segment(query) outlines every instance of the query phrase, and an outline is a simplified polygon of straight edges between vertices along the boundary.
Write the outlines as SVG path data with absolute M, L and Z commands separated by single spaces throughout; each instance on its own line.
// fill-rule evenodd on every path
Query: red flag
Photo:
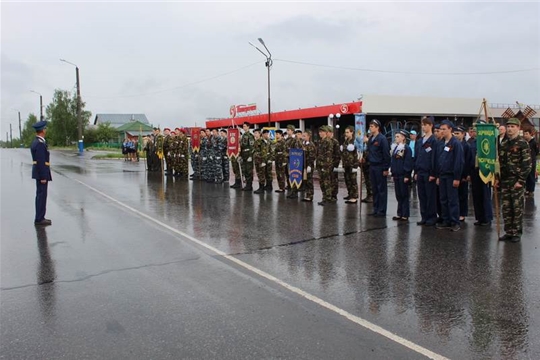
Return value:
M 237 129 L 231 129 L 228 131 L 227 138 L 227 155 L 230 157 L 234 156 L 237 157 L 239 153 L 239 130 Z
M 200 148 L 200 134 L 201 128 L 198 128 L 196 127 L 191 129 L 191 140 L 192 150 L 198 152 Z

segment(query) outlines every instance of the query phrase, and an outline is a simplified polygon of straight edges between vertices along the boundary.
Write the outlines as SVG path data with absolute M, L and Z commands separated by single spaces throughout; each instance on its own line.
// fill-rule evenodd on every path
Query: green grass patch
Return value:
M 124 159 L 124 155 L 120 152 L 118 153 L 113 153 L 99 154 L 92 157 L 92 159 L 100 160 L 113 159 Z

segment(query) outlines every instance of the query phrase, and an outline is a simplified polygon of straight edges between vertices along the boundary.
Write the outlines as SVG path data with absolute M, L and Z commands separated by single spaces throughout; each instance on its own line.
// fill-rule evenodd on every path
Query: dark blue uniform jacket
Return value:
M 376 136 L 372 136 L 368 142 L 368 160 L 371 166 L 380 166 L 386 168 L 390 168 L 390 150 L 387 139 L 380 133 Z
M 36 136 L 31 145 L 31 152 L 33 161 L 32 172 L 32 178 L 38 180 L 46 180 L 51 181 L 52 179 L 50 168 L 50 154 L 48 150 L 46 142 L 41 138 Z

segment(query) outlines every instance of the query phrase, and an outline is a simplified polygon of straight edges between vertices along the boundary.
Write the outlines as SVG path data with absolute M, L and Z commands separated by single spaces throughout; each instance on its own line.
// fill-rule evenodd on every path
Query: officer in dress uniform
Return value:
M 452 131 L 454 127 L 453 123 L 449 120 L 445 120 L 441 123 L 440 130 L 442 136 L 442 140 L 437 151 L 437 183 L 439 186 L 442 215 L 442 223 L 437 224 L 436 229 L 449 229 L 452 231 L 460 231 L 458 190 L 461 180 L 464 160 L 463 153 L 463 148 L 458 140 L 453 136 Z
M 526 140 L 521 137 L 519 133 L 521 122 L 516 118 L 512 118 L 507 121 L 506 126 L 507 136 L 503 139 L 499 148 L 500 176 L 500 184 L 502 195 L 502 211 L 504 222 L 504 227 L 505 235 L 498 240 L 502 241 L 519 242 L 521 239 L 523 218 L 524 196 L 526 179 L 531 170 L 531 161 L 530 148 Z
M 382 126 L 379 120 L 375 119 L 370 122 L 369 127 L 372 135 L 368 144 L 368 149 L 369 153 L 368 160 L 370 163 L 370 173 L 373 195 L 373 213 L 370 215 L 377 217 L 385 217 L 387 209 L 387 178 L 390 165 L 390 150 L 388 142 L 385 136 L 380 133 L 380 129 Z
M 414 171 L 417 185 L 420 208 L 421 219 L 416 225 L 435 226 L 437 219 L 437 193 L 435 160 L 436 158 L 437 140 L 433 134 L 433 129 L 434 125 L 432 117 L 424 117 L 421 121 L 421 125 L 424 136 L 419 140 L 416 141 L 416 157 L 414 163 Z
M 35 216 L 34 224 L 40 226 L 52 225 L 52 221 L 45 218 L 46 212 L 47 193 L 48 187 L 48 182 L 53 180 L 52 179 L 50 168 L 50 155 L 45 138 L 47 122 L 45 121 L 40 121 L 33 125 L 36 132 L 36 136 L 31 145 L 32 162 L 32 178 L 36 180 Z

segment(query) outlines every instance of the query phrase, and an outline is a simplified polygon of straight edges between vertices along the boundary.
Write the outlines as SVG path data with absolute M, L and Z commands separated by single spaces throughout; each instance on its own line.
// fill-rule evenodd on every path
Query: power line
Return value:
M 481 75 L 494 74 L 517 73 L 521 72 L 538 71 L 540 67 L 525 69 L 508 70 L 498 71 L 474 72 L 432 72 L 410 71 L 401 71 L 387 70 L 377 69 L 357 68 L 338 66 L 320 64 L 297 61 L 282 59 L 275 59 L 275 61 L 296 64 L 300 65 L 304 65 L 327 68 L 331 68 L 335 69 L 356 71 L 398 74 L 425 75 Z
M 258 64 L 263 63 L 260 61 L 255 62 L 237 69 L 224 73 L 211 77 L 192 82 L 180 85 L 172 88 L 160 90 L 152 92 L 135 94 L 124 95 L 108 96 L 96 96 L 88 95 L 85 97 L 89 98 L 106 99 L 125 98 L 142 96 L 153 95 L 172 91 L 201 83 L 215 79 L 243 70 Z

